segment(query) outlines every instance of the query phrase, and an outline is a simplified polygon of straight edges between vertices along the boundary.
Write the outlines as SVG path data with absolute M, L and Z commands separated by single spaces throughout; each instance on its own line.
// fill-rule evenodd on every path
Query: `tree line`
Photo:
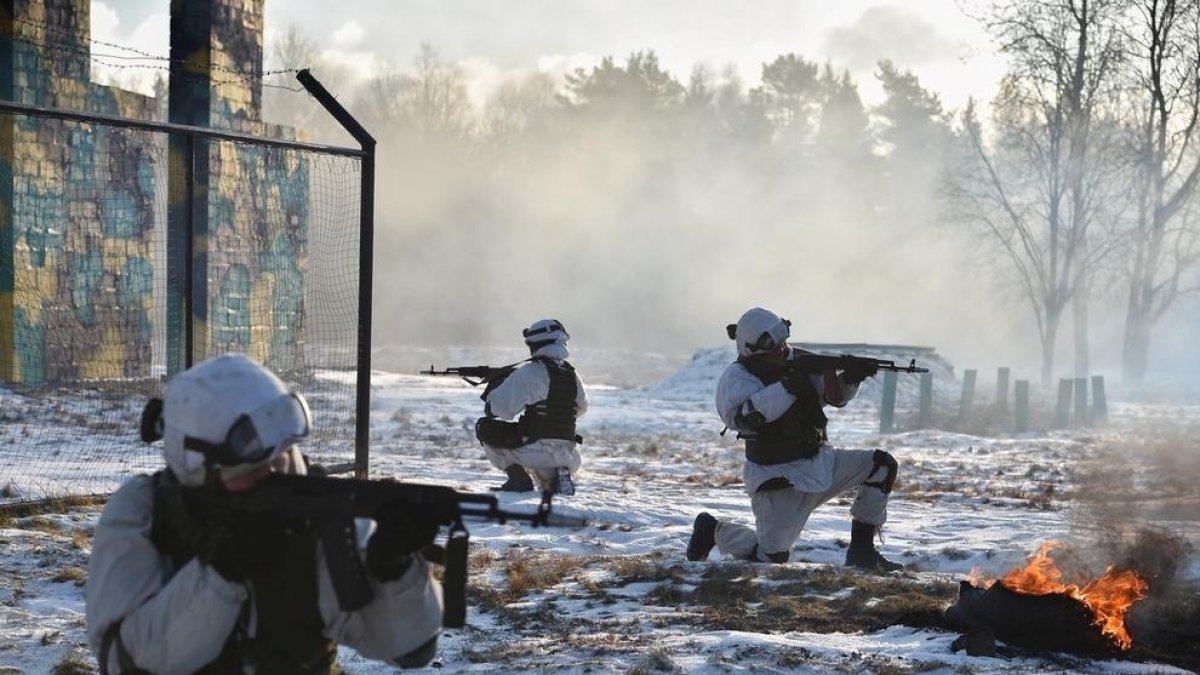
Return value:
M 377 272 L 376 284 L 392 299 L 376 316 L 397 329 L 392 338 L 418 341 L 489 332 L 528 304 L 551 307 L 573 303 L 653 329 L 640 339 L 646 348 L 660 348 L 694 335 L 688 319 L 704 301 L 738 311 L 747 287 L 783 288 L 803 298 L 894 243 L 932 231 L 972 237 L 996 264 L 990 268 L 1022 304 L 1040 339 L 1042 381 L 1052 378 L 1064 320 L 1070 319 L 1075 375 L 1090 371 L 1089 306 L 1099 298 L 1124 297 L 1123 369 L 1126 382 L 1139 385 L 1146 375 L 1155 324 L 1197 288 L 1196 185 L 1200 172 L 1195 136 L 1200 107 L 1200 12 L 1194 0 L 996 0 L 980 18 L 1009 62 L 994 101 L 950 111 L 909 69 L 881 60 L 873 74 L 884 92 L 880 103 L 866 106 L 850 73 L 790 52 L 762 65 L 760 84 L 748 86 L 732 71 L 696 66 L 684 80 L 665 70 L 652 49 L 555 77 L 537 72 L 508 77 L 480 103 L 469 94 L 470 78 L 426 44 L 409 68 L 379 71 L 348 98 L 349 107 L 385 146 L 377 209 L 379 258 L 390 262 Z M 273 45 L 274 68 L 311 67 L 327 82 L 341 78 L 334 64 L 323 64 L 314 42 L 293 28 Z M 328 122 L 270 98 L 265 102 L 277 120 L 306 128 Z M 596 325 L 596 338 L 628 339 L 626 327 Z M 422 321 L 388 323 L 404 313 Z

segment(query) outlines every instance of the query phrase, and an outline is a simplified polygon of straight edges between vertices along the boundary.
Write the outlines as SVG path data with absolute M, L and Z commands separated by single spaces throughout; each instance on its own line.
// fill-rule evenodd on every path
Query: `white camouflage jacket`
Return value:
M 738 432 L 751 431 L 738 425 L 738 416 L 760 411 L 768 423 L 777 420 L 795 403 L 796 397 L 787 391 L 779 381 L 767 386 L 739 362 L 733 362 L 723 373 L 716 388 L 716 407 L 721 418 L 729 429 Z M 744 469 L 744 480 L 747 493 L 753 495 L 764 482 L 777 477 L 785 478 L 798 490 L 805 492 L 822 492 L 832 485 L 834 464 L 834 448 L 825 443 L 814 457 L 773 465 L 762 465 L 746 459 Z M 822 402 L 835 407 L 843 407 L 858 394 L 859 384 L 848 384 L 840 374 L 830 378 L 823 374 L 813 374 L 811 380 Z
M 104 634 L 117 622 L 121 622 L 119 636 L 127 653 L 139 668 L 159 675 L 188 675 L 217 658 L 232 630 L 250 593 L 245 585 L 226 580 L 217 571 L 194 558 L 175 571 L 168 557 L 159 553 L 151 539 L 154 504 L 154 477 L 140 474 L 126 482 L 107 502 L 95 532 L 86 585 L 86 619 L 89 647 L 99 661 Z M 318 544 L 319 606 L 326 638 L 356 650 L 365 657 L 389 662 L 418 648 L 439 633 L 442 620 L 442 595 L 427 563 L 418 556 L 402 578 L 384 583 L 368 577 L 375 598 L 360 611 L 340 611 L 324 556 Z M 107 673 L 121 673 L 116 648 L 110 649 Z
M 546 367 L 535 361 L 526 363 L 519 367 L 488 395 L 486 403 L 491 414 L 503 419 L 512 420 L 522 413 L 526 407 L 544 400 L 548 397 L 550 382 Z M 576 372 L 576 418 L 582 416 L 587 410 L 589 401 L 584 384 Z M 569 353 L 566 346 L 555 343 L 539 349 L 536 356 L 560 360 L 567 359 Z

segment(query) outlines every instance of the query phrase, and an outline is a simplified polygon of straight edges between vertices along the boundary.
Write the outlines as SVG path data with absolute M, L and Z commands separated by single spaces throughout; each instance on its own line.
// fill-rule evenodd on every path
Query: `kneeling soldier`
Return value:
M 687 551 L 688 560 L 706 560 L 714 545 L 725 553 L 745 560 L 780 563 L 788 561 L 790 550 L 814 509 L 849 489 L 859 490 L 851 509 L 851 540 L 845 564 L 872 571 L 893 571 L 904 567 L 883 557 L 874 546 L 876 530 L 885 523 L 888 496 L 896 476 L 897 464 L 890 454 L 882 451 L 836 449 L 827 443 L 825 405 L 842 407 L 854 398 L 862 381 L 876 373 L 871 367 L 811 373 L 791 367 L 790 322 L 763 308 L 752 308 L 729 331 L 737 343 L 739 358 L 723 372 L 716 391 L 716 407 L 725 424 L 746 442 L 744 480 L 755 518 L 755 528 L 718 520 L 704 511 L 696 517 Z

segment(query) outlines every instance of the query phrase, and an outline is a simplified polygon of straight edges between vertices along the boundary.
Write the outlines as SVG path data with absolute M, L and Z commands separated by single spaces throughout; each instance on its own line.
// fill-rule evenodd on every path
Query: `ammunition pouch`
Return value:
M 492 417 L 484 417 L 478 419 L 475 426 L 476 438 L 485 445 L 499 448 L 514 449 L 523 445 L 524 439 L 523 425 L 517 422 L 508 422 Z
M 803 438 L 780 439 L 764 440 L 757 438 L 745 438 L 745 455 L 748 460 L 761 465 L 769 465 L 780 464 L 802 459 L 809 459 L 816 456 L 821 446 L 826 442 L 824 436 L 814 431 Z

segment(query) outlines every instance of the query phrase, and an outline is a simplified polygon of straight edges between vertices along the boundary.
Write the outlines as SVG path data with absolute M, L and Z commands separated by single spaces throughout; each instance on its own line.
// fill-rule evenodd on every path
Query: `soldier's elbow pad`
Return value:
M 426 666 L 435 658 L 437 650 L 438 635 L 434 635 L 433 637 L 415 649 L 401 656 L 397 657 L 392 660 L 394 665 L 402 669 L 419 668 Z

